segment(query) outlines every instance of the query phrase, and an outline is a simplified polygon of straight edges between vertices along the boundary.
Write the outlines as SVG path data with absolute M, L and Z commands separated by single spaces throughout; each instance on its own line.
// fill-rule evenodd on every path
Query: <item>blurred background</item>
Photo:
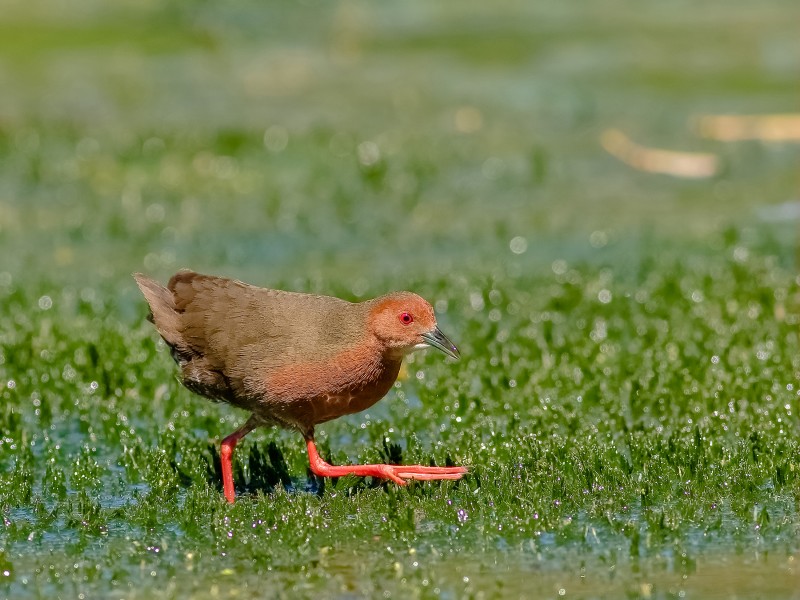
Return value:
M 800 218 L 800 3 L 796 0 L 454 2 L 89 0 L 0 0 L 0 597 L 233 597 L 273 588 L 292 597 L 530 597 L 533 576 L 542 596 L 658 598 L 797 597 L 800 348 L 797 237 Z M 216 487 L 217 441 L 243 423 L 243 413 L 196 398 L 180 386 L 130 273 L 140 270 L 162 281 L 183 266 L 260 285 L 362 298 L 409 288 L 433 301 L 443 328 L 463 352 L 458 364 L 419 352 L 385 402 L 320 427 L 318 439 L 334 463 L 394 460 L 468 464 L 472 474 L 457 485 L 372 488 L 356 477 L 320 485 L 306 474 L 307 456 L 296 432 L 253 433 L 237 448 L 238 503 L 228 507 Z
M 181 266 L 244 278 L 258 284 L 338 291 L 355 298 L 444 274 L 514 275 L 550 267 L 554 260 L 634 261 L 643 247 L 716 252 L 730 236 L 766 237 L 791 262 L 798 217 L 798 78 L 800 63 L 797 4 L 794 0 L 686 2 L 402 2 L 119 2 L 44 0 L 5 0 L 0 35 L 0 286 L 63 284 L 110 286 L 133 301 L 132 270 L 164 278 Z

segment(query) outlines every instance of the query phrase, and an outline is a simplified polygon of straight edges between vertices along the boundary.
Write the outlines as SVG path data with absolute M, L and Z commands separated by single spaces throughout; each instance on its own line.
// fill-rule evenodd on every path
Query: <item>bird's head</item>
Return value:
M 453 358 L 459 358 L 459 350 L 438 328 L 432 306 L 418 295 L 410 292 L 395 292 L 375 299 L 369 315 L 369 325 L 372 332 L 384 345 L 388 351 L 402 355 L 420 349 L 433 346 Z

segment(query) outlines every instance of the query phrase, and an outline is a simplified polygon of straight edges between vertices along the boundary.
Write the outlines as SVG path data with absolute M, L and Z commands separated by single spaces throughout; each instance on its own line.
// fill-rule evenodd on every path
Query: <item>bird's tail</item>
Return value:
M 154 323 L 158 331 L 167 343 L 173 348 L 182 346 L 182 337 L 180 333 L 180 316 L 176 309 L 174 297 L 172 292 L 155 281 L 140 273 L 134 273 L 133 277 L 146 299 L 150 308 L 149 320 Z

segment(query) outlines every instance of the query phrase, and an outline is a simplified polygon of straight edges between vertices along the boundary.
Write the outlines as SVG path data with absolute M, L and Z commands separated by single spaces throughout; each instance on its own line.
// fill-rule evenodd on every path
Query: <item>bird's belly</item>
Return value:
M 346 393 L 346 395 L 330 396 L 318 399 L 314 403 L 313 410 L 315 423 L 321 423 L 334 419 L 338 417 L 363 411 L 372 406 L 382 398 L 384 394 L 376 395 L 366 395 L 354 396 Z
M 373 405 L 387 393 L 396 379 L 401 361 L 378 361 L 359 368 L 342 368 L 342 364 L 347 365 L 350 361 L 341 359 L 331 364 L 293 364 L 272 374 L 267 378 L 261 413 L 269 414 L 276 420 L 305 431 L 312 430 L 315 425 L 345 415 L 362 411 Z
M 363 411 L 375 404 L 389 391 L 396 377 L 396 373 L 389 371 L 386 375 L 370 382 L 366 385 L 351 386 L 304 396 L 271 401 L 261 406 L 259 413 L 287 426 L 295 427 L 304 432 L 311 431 L 315 425 L 346 415 Z

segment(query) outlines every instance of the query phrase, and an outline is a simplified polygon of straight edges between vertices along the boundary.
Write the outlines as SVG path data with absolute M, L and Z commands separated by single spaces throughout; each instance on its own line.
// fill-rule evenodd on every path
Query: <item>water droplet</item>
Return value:
M 483 308 L 485 305 L 483 298 L 483 294 L 479 292 L 472 292 L 469 296 L 469 304 L 472 308 L 472 310 L 477 311 L 483 310 Z
M 371 166 L 376 164 L 380 159 L 380 150 L 375 142 L 369 141 L 365 141 L 358 145 L 357 150 L 358 158 L 360 163 L 365 166 Z
M 591 246 L 595 248 L 601 248 L 607 245 L 608 241 L 608 234 L 604 231 L 598 230 L 591 233 L 589 239 Z
M 523 236 L 517 236 L 512 238 L 509 244 L 510 249 L 513 253 L 518 255 L 522 254 L 526 252 L 528 246 L 527 241 Z
M 284 127 L 277 125 L 273 125 L 266 130 L 263 137 L 263 142 L 266 149 L 274 153 L 280 153 L 287 147 L 289 139 L 288 131 Z
M 553 262 L 551 266 L 552 271 L 557 275 L 562 275 L 567 272 L 568 265 L 566 261 L 562 259 L 558 259 Z

